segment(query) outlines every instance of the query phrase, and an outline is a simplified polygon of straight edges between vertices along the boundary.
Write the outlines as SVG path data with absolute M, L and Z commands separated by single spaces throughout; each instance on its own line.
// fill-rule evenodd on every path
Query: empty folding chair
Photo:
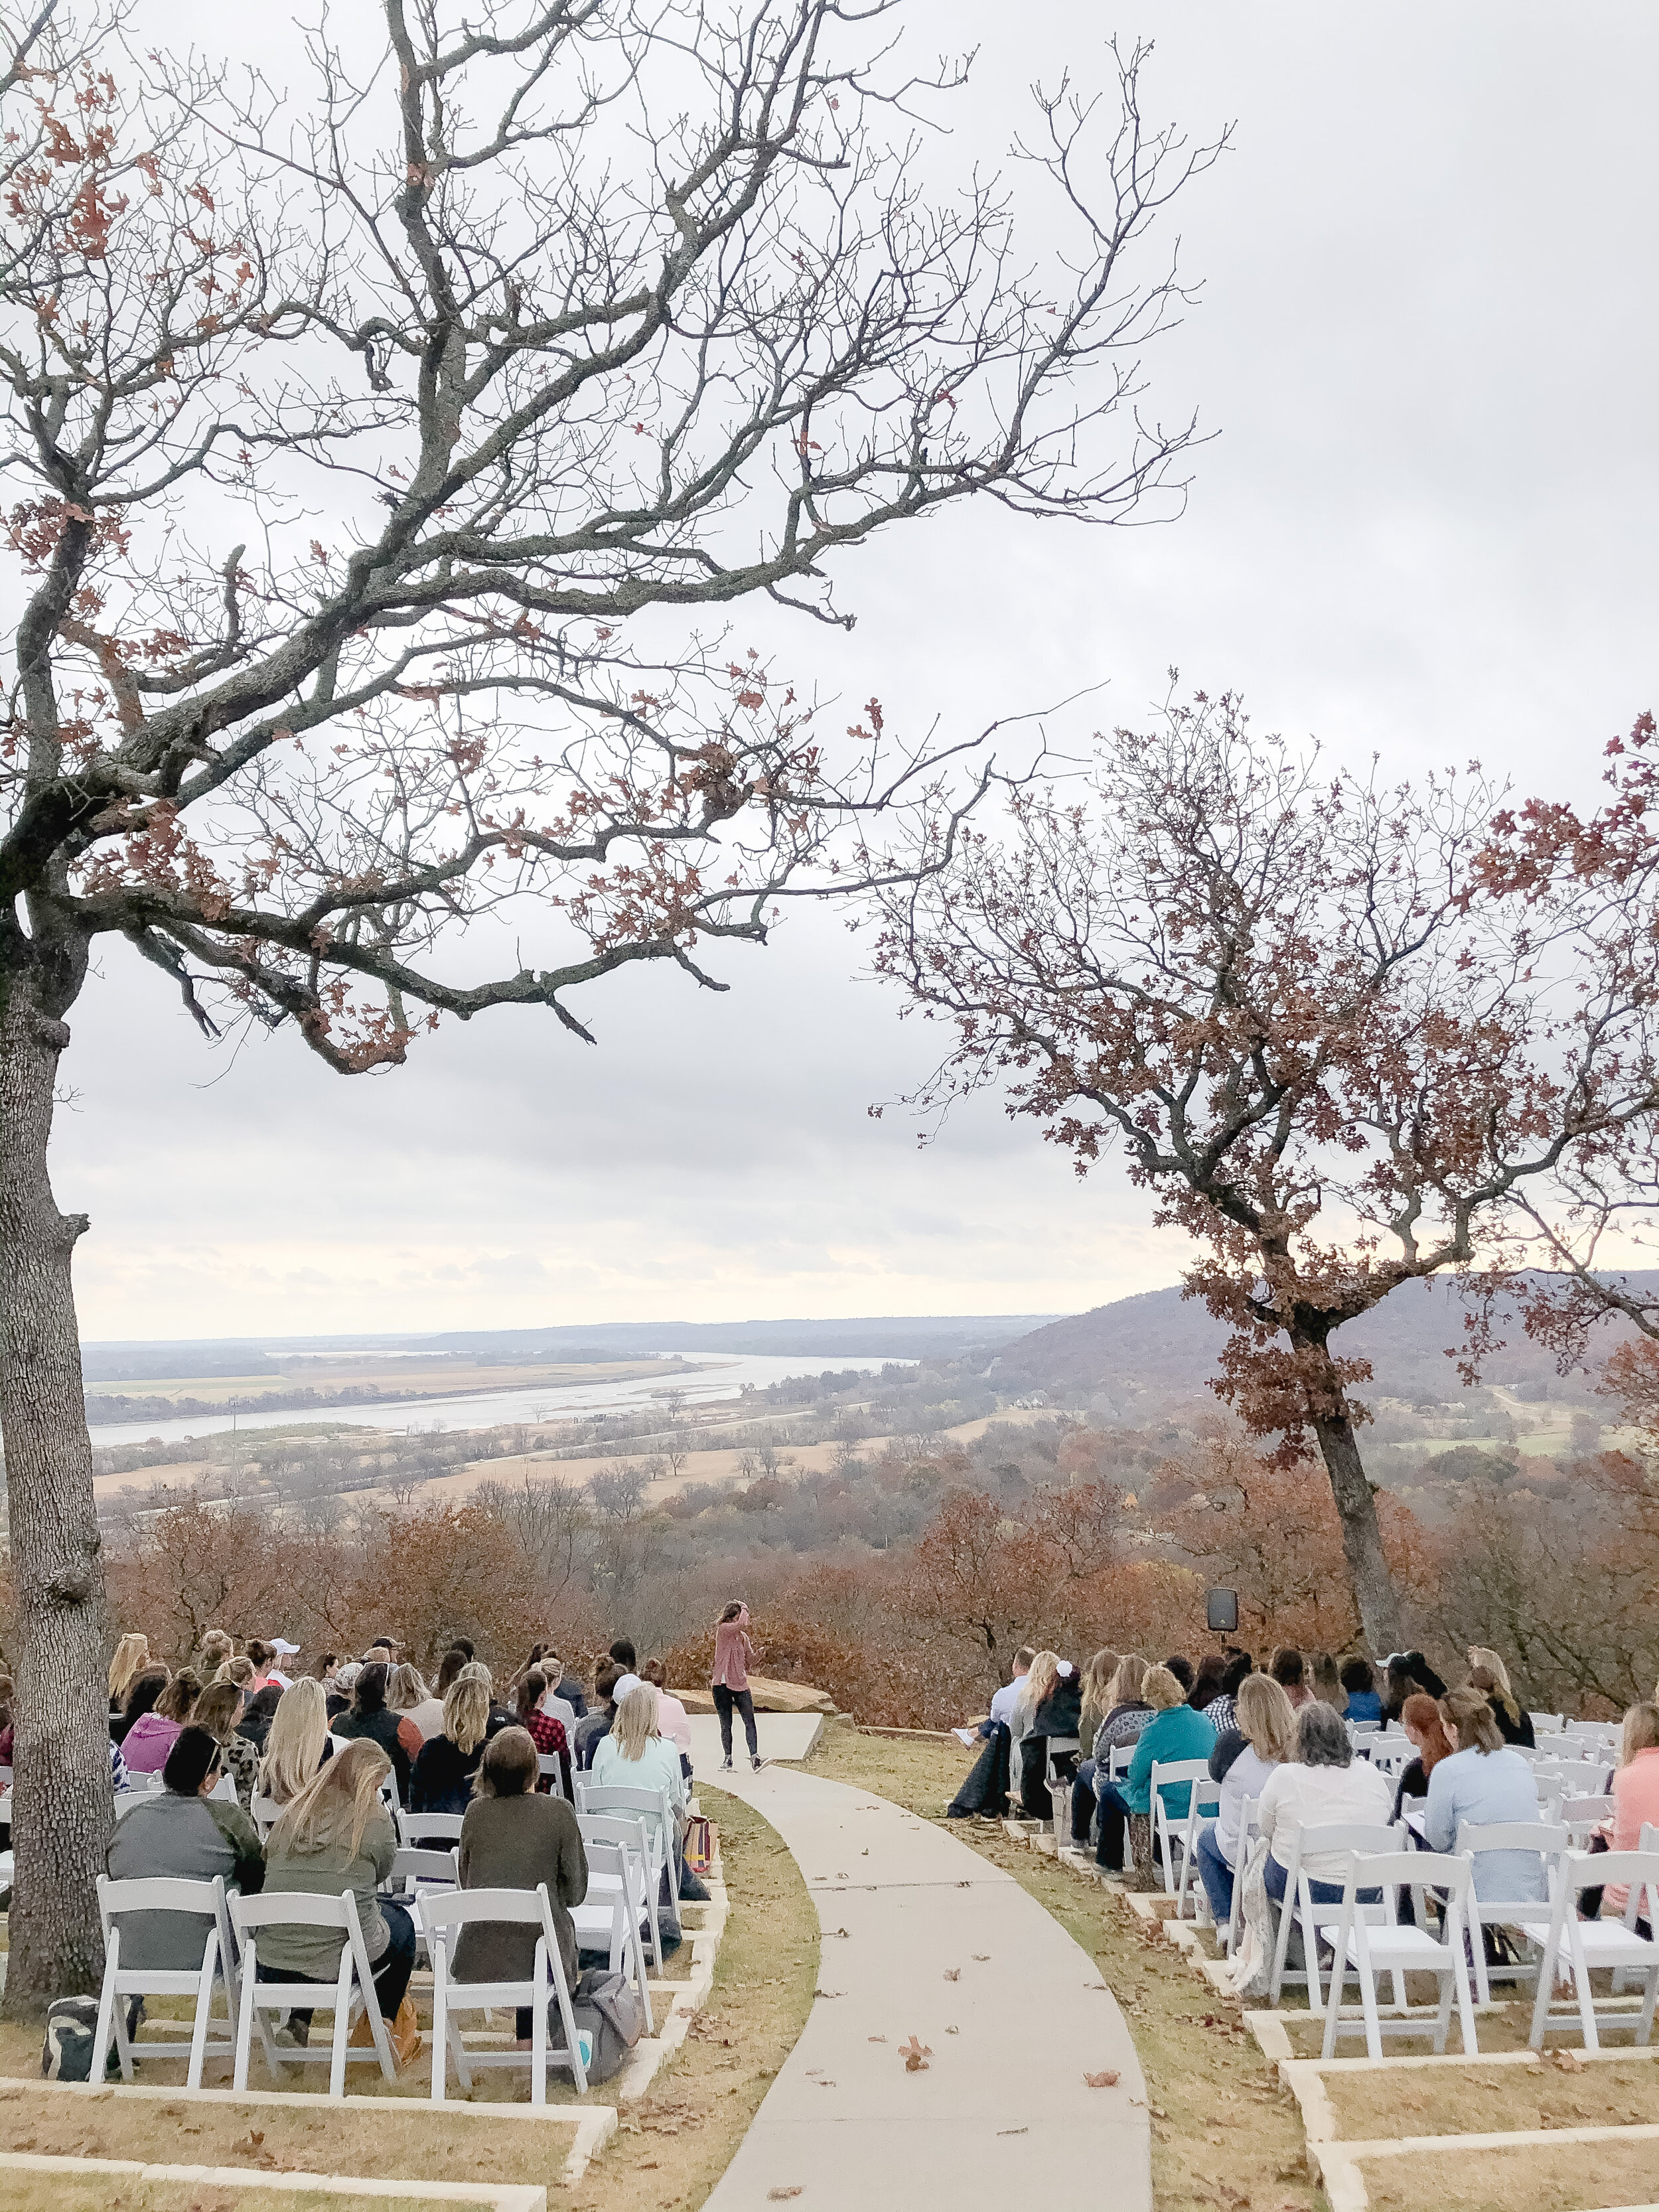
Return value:
M 283 1808 L 276 1799 L 266 1795 L 256 1793 L 251 1801 L 250 1816 L 263 1839 L 281 1816 Z
M 1163 1885 L 1165 1894 L 1174 1898 L 1177 1893 L 1175 1854 L 1188 1821 L 1192 1787 L 1201 1783 L 1218 1793 L 1215 1802 L 1218 1802 L 1218 1786 L 1210 1783 L 1207 1758 L 1152 1763 L 1149 1788 L 1154 1858 L 1163 1856 Z M 1177 1789 L 1187 1784 L 1188 1804 L 1178 1814 L 1171 1814 L 1163 1792 L 1164 1786 Z
M 616 1814 L 642 1819 L 655 1871 L 648 1873 L 648 1899 L 653 1914 L 665 1883 L 671 1900 L 677 1897 L 678 1883 L 670 1878 L 676 1869 L 676 1834 L 674 1817 L 666 1790 L 596 1784 L 587 1783 L 577 1811 L 595 1814 Z
M 1563 1795 L 1556 1818 L 1571 1833 L 1571 1847 L 1577 1850 L 1588 1850 L 1592 1834 L 1612 1824 L 1616 1810 L 1616 1800 L 1610 1795 Z
M 586 2095 L 587 2083 L 547 1889 L 543 1884 L 534 1891 L 494 1889 L 460 1891 L 434 1896 L 422 1909 L 434 1967 L 433 2100 L 445 2101 L 448 2064 L 453 2057 L 462 2089 L 471 2089 L 473 2068 L 529 2064 L 531 2102 L 538 2106 L 545 2103 L 547 2069 L 552 2064 L 569 2069 L 578 2096 Z M 537 1929 L 532 1972 L 526 1980 L 462 1982 L 453 1977 L 453 1949 L 463 1928 L 480 1924 L 512 1925 Z M 532 2013 L 532 2051 L 468 2051 L 455 2014 L 500 2007 L 528 2008 Z M 562 2050 L 549 2045 L 549 2004 L 557 2002 L 566 2040 Z
M 1557 1869 L 1571 1841 L 1566 1826 L 1529 1822 L 1475 1825 L 1460 1821 L 1455 1841 L 1456 1855 L 1470 1858 L 1475 1875 L 1467 1909 L 1479 2002 L 1491 2002 L 1491 1979 L 1529 1980 L 1537 1972 L 1536 1961 L 1494 1966 L 1486 1960 L 1483 1930 L 1488 1926 L 1516 1929 L 1541 1947 L 1551 1924 Z M 1525 1885 L 1515 1879 L 1524 1862 L 1536 1872 L 1540 1897 L 1526 1898 L 1518 1893 Z M 1482 1897 L 1478 1885 L 1484 1880 L 1492 1894 Z M 1510 1854 L 1501 1863 L 1492 1854 Z
M 105 1938 L 106 1957 L 89 2081 L 102 2083 L 112 2034 L 125 2081 L 132 2081 L 135 2046 L 128 2036 L 125 2000 L 151 1996 L 194 1997 L 195 2009 L 186 2080 L 190 2089 L 200 2088 L 205 2056 L 234 2057 L 236 2004 L 235 1960 L 222 1876 L 209 1881 L 161 1877 L 116 1881 L 100 1874 L 97 1878 L 99 1907 Z M 124 1917 L 137 1914 L 178 1917 L 183 1948 L 200 1949 L 198 1966 L 171 1969 L 123 1962 L 124 1942 L 130 1954 L 149 1948 L 145 1939 L 156 1930 L 155 1918 L 144 1928 L 121 1926 Z M 215 1980 L 222 1980 L 226 1991 L 225 2038 L 209 2041 Z M 137 2045 L 138 2056 L 175 2058 L 185 2054 L 176 2043 Z
M 1324 1825 L 1293 1829 L 1282 1902 L 1270 1899 L 1279 1917 L 1268 2001 L 1276 2007 L 1284 1982 L 1306 1983 L 1310 2010 L 1319 2010 L 1322 2000 L 1316 1948 L 1322 1929 L 1336 1926 L 1342 1911 L 1340 1898 L 1325 1903 L 1313 1899 L 1311 1881 L 1303 1869 L 1303 1859 L 1359 1852 L 1386 1856 L 1397 1850 L 1401 1838 L 1391 1825 L 1349 1823 Z M 1287 1966 L 1289 1938 L 1293 1924 L 1302 1930 L 1305 1965 L 1300 1971 Z
M 1194 1918 L 1208 1921 L 1208 1897 L 1198 1870 L 1196 1850 L 1199 1830 L 1206 1821 L 1215 1819 L 1219 1808 L 1220 1785 L 1209 1778 L 1206 1769 L 1204 1779 L 1194 1781 L 1190 1788 L 1188 1814 L 1185 1821 L 1179 1824 L 1177 1839 L 1181 1853 L 1181 1866 L 1175 1892 L 1176 1919 L 1185 1917 L 1188 1893 L 1193 1893 Z
M 629 1853 L 636 1869 L 636 1884 L 653 1966 L 659 1974 L 663 1965 L 658 1918 L 651 1902 L 653 1896 L 653 1875 L 654 1862 L 647 1821 L 637 1814 L 620 1813 L 607 1814 L 578 1814 L 577 1820 L 586 1850 L 601 1844 L 621 1848 Z
M 646 2034 L 654 2033 L 641 1924 L 643 1912 L 643 1870 L 635 1852 L 627 1846 L 584 1840 L 588 1866 L 588 1889 L 583 1903 L 569 1909 L 579 1946 L 585 1949 L 608 1948 L 610 1972 L 627 1973 L 633 1979 L 644 2015 Z
M 348 1891 L 337 1896 L 285 1893 L 229 1899 L 232 1927 L 240 1948 L 240 2000 L 235 2051 L 234 2088 L 246 2090 L 252 2036 L 257 2025 L 268 2068 L 280 2084 L 285 2063 L 330 2059 L 330 2098 L 343 2099 L 347 2060 L 377 2059 L 386 2081 L 396 2081 L 396 2067 L 364 1945 L 355 1894 Z M 258 1982 L 257 1976 L 258 1930 L 283 1925 L 337 1932 L 343 1937 L 337 1979 L 333 1983 Z M 267 2014 L 297 2009 L 333 2011 L 331 2045 L 315 2048 L 286 2046 L 279 2057 L 271 2038 Z M 369 2020 L 373 2047 L 349 2048 L 348 2037 L 359 2010 Z
M 1047 1738 L 1044 1783 L 1051 1796 L 1051 1816 L 1054 1836 L 1057 1852 L 1069 1839 L 1071 1780 L 1056 1768 L 1056 1756 L 1079 1752 L 1080 1740 L 1074 1736 Z
M 1529 2039 L 1532 2049 L 1540 2048 L 1547 2031 L 1567 2023 L 1572 2014 L 1553 2009 L 1553 1986 L 1558 1975 L 1570 1975 L 1574 1986 L 1573 2000 L 1587 2050 L 1600 2049 L 1599 2028 L 1634 2027 L 1638 2046 L 1650 2042 L 1659 1979 L 1659 1850 L 1631 1852 L 1567 1853 L 1563 1859 L 1539 1978 Z M 1597 2010 L 1590 1979 L 1592 1972 L 1612 1969 L 1616 1980 L 1623 1970 L 1632 1970 L 1645 1978 L 1645 1992 L 1640 2014 Z M 1626 1886 L 1629 1893 L 1622 1918 L 1584 1920 L 1578 1917 L 1577 1899 L 1583 1889 Z M 1638 1918 L 1646 1921 L 1650 1933 L 1644 1937 L 1637 1929 Z
M 1391 1975 L 1395 2009 L 1406 2013 L 1405 1973 L 1431 1972 L 1440 1980 L 1440 2005 L 1432 2038 L 1435 2052 L 1444 2052 L 1454 1997 L 1457 2004 L 1465 2054 L 1478 2051 L 1465 1937 L 1474 1867 L 1470 1859 L 1416 1850 L 1376 1855 L 1355 1852 L 1344 1882 L 1326 2010 L 1322 2057 L 1334 2057 L 1338 2035 L 1364 2033 L 1369 2058 L 1381 2061 L 1383 2033 L 1421 2034 L 1424 2023 L 1405 2018 L 1381 2019 L 1375 1978 L 1383 1970 Z M 1442 1935 L 1429 1933 L 1425 1892 L 1432 1887 L 1442 1900 Z M 1360 1992 L 1359 2015 L 1342 2006 L 1343 1991 L 1349 1978 L 1358 1978 Z M 1402 1889 L 1414 1892 L 1415 1922 L 1401 1923 L 1397 1903 Z M 1376 1904 L 1361 1902 L 1368 1892 L 1381 1893 Z
M 1533 1724 L 1535 1740 L 1542 1735 L 1564 1733 L 1564 1715 L 1532 1712 L 1528 1716 Z

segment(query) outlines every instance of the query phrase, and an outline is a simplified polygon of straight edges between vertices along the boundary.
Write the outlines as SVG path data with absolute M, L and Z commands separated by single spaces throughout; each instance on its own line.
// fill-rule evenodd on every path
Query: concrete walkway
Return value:
M 799 2041 L 778 2075 L 727 2172 L 708 2201 L 708 2212 L 751 2212 L 798 2193 L 801 2212 L 1004 2212 L 1011 2203 L 1099 2205 L 1104 2212 L 1151 2212 L 1150 2141 L 1145 2087 L 1127 2025 L 1093 1962 L 1023 1887 L 948 1832 L 866 1791 L 781 1766 L 719 1776 L 717 1784 L 757 1808 L 788 1843 L 817 1903 L 823 1934 L 817 1996 Z M 907 2073 L 901 2051 L 913 2035 L 932 2051 L 926 2070 Z M 1115 2069 L 1117 2086 L 1091 2089 L 1083 2075 Z

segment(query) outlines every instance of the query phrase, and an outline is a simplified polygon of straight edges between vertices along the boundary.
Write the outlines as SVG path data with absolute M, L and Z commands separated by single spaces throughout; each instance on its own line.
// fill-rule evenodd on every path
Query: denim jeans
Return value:
M 407 1990 L 416 1956 L 416 1942 L 412 1918 L 404 1905 L 383 1897 L 378 1902 L 391 1939 L 378 1964 L 373 1967 L 374 1986 L 383 2017 L 390 2026 Z M 315 1977 L 303 1972 L 272 1967 L 259 1960 L 258 1979 L 262 1983 L 302 1983 L 331 1977 Z M 313 2016 L 309 2009 L 295 2009 L 290 2016 L 295 2027 L 308 2031 Z
M 1286 1869 L 1269 1850 L 1266 1865 L 1265 1885 L 1269 1897 L 1281 1903 L 1285 1899 L 1287 1877 Z M 1311 1901 L 1316 1904 L 1340 1904 L 1345 1893 L 1344 1885 L 1306 1877 Z M 1381 1889 L 1369 1888 L 1357 1893 L 1358 1903 L 1375 1904 L 1381 1901 Z
M 1097 1853 L 1097 1864 L 1111 1871 L 1123 1871 L 1125 1829 L 1132 1809 L 1117 1785 L 1107 1782 L 1098 1792 L 1100 1831 Z
M 1232 1909 L 1233 1875 L 1230 1860 L 1217 1839 L 1217 1823 L 1212 1820 L 1203 1823 L 1198 1832 L 1196 1841 L 1197 1865 L 1217 1927 L 1224 1928 L 1230 1921 Z

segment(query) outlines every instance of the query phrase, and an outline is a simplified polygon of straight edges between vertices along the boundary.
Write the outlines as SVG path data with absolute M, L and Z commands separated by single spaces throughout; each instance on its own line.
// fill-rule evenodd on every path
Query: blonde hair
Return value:
M 1079 1738 L 1090 1745 L 1096 1732 L 1109 1710 L 1110 1688 L 1119 1662 L 1118 1655 L 1104 1648 L 1096 1652 L 1085 1666 L 1082 1675 Z
M 1243 1680 L 1235 1697 L 1239 1730 L 1263 1759 L 1274 1764 L 1290 1762 L 1295 1758 L 1297 1744 L 1297 1717 L 1285 1689 L 1270 1675 L 1253 1673 Z
M 1519 1710 L 1504 1663 L 1496 1652 L 1483 1647 L 1470 1647 L 1468 1655 L 1472 1685 L 1489 1695 L 1486 1684 L 1476 1679 L 1483 1673 L 1487 1676 L 1512 1722 L 1519 1719 Z
M 283 1806 L 297 1798 L 317 1775 L 328 1734 L 325 1694 L 319 1681 L 307 1676 L 295 1682 L 279 1698 L 266 1740 L 265 1753 L 258 1774 L 260 1792 Z
M 430 1694 L 428 1686 L 416 1668 L 411 1664 L 404 1662 L 392 1669 L 387 1680 L 386 1702 L 390 1710 L 408 1713 L 428 1700 Z
M 1139 1654 L 1128 1653 L 1120 1659 L 1108 1693 L 1109 1710 L 1138 1700 L 1142 1697 L 1144 1681 L 1148 1670 L 1147 1662 Z
M 1171 1709 L 1185 1703 L 1186 1693 L 1176 1675 L 1166 1668 L 1160 1665 L 1147 1670 L 1141 1683 L 1140 1696 L 1155 1711 Z
M 1484 1755 L 1504 1747 L 1504 1738 L 1487 1698 L 1478 1688 L 1464 1688 L 1449 1691 L 1440 1701 L 1440 1711 L 1460 1750 L 1476 1748 Z
M 267 1861 L 276 1852 L 301 1856 L 324 1849 L 337 1840 L 337 1822 L 342 1813 L 349 1809 L 350 1821 L 349 1857 L 358 1856 L 371 1815 L 378 1808 L 380 1784 L 392 1768 L 387 1754 L 370 1739 L 360 1738 L 349 1741 L 288 1804 L 271 1832 L 266 1845 Z
M 659 1735 L 655 1689 L 642 1682 L 629 1692 L 617 1708 L 610 1734 L 623 1759 L 631 1763 L 642 1759 L 647 1744 Z
M 1053 1689 L 1058 1679 L 1059 1654 L 1045 1649 L 1033 1658 L 1021 1689 L 1018 1701 L 1020 1706 L 1034 1712 Z
M 1628 1708 L 1624 1717 L 1620 1764 L 1627 1766 L 1642 1750 L 1659 1748 L 1659 1704 L 1650 1701 L 1638 1701 Z
M 252 1662 L 245 1656 L 231 1656 L 222 1662 L 213 1678 L 215 1684 L 229 1682 L 245 1689 L 253 1682 L 256 1671 Z
M 112 1703 L 118 1702 L 124 1706 L 137 1676 L 150 1668 L 147 1635 L 131 1632 L 120 1638 L 111 1661 L 108 1674 L 108 1694 Z
M 444 1698 L 443 1732 L 463 1753 L 469 1753 L 483 1742 L 487 1733 L 490 1707 L 488 1678 L 470 1668 L 459 1675 Z

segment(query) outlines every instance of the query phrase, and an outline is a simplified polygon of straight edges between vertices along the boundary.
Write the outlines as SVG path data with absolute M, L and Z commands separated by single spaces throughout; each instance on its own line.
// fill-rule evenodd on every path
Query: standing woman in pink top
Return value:
M 735 1600 L 725 1607 L 715 1630 L 715 1651 L 711 1686 L 720 1726 L 723 1771 L 732 1768 L 732 1715 L 734 1707 L 742 1713 L 748 1750 L 753 1769 L 758 1772 L 764 1763 L 759 1756 L 752 1694 L 748 1684 L 747 1664 L 758 1655 L 747 1633 L 750 1618 L 746 1605 Z

